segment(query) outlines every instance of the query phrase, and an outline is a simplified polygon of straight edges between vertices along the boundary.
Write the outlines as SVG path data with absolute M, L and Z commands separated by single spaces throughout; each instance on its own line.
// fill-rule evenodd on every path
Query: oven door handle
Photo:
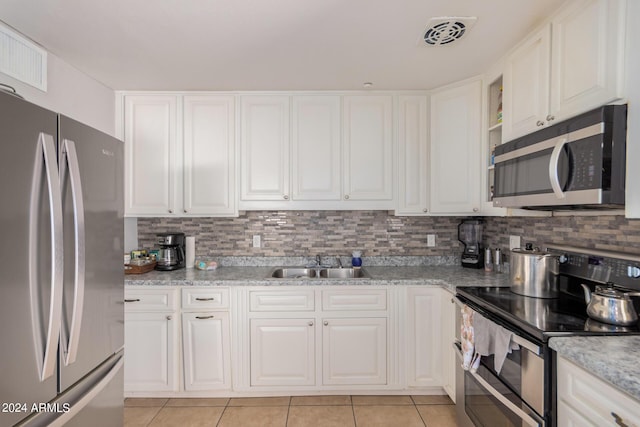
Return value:
M 473 376 L 476 381 L 487 391 L 492 395 L 506 407 L 515 414 L 522 419 L 523 422 L 532 427 L 541 427 L 541 424 L 501 394 L 483 378 L 476 373 L 470 370 L 466 371 L 466 372 Z M 461 363 L 463 359 L 463 357 L 461 349 L 454 342 L 453 345 L 456 355 Z
M 535 354 L 539 356 L 541 355 L 541 348 L 516 334 L 512 332 L 512 336 L 511 340 L 515 343 Z M 454 296 L 452 297 L 451 302 L 456 304 L 461 308 L 465 305 L 461 300 Z M 478 312 L 475 309 L 474 312 Z

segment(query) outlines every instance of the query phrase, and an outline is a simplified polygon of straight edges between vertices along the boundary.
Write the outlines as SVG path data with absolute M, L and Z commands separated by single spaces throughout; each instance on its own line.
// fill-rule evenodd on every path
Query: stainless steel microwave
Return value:
M 607 105 L 523 137 L 508 142 L 496 147 L 495 152 L 494 190 L 493 205 L 499 207 L 514 207 L 547 210 L 605 208 L 621 208 L 625 204 L 626 129 L 627 105 Z

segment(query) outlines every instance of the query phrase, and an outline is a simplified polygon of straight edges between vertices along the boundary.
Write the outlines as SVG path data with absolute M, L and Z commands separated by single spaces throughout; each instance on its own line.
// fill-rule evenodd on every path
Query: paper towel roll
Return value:
M 185 247 L 186 245 L 185 252 L 186 252 L 185 256 L 185 260 L 186 268 L 193 268 L 195 264 L 195 237 L 191 236 L 187 236 L 185 240 Z

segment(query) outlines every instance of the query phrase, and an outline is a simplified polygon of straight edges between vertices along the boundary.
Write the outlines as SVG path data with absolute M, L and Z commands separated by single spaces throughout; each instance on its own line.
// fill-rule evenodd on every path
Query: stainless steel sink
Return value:
M 355 278 L 362 278 L 369 277 L 363 269 L 345 268 L 308 267 L 280 267 L 275 269 L 271 272 L 270 277 L 275 278 L 289 279 L 294 278 L 334 278 L 338 279 Z
M 312 268 L 285 267 L 283 268 L 277 268 L 272 272 L 271 277 L 276 278 L 311 278 L 316 277 L 316 270 Z
M 363 269 L 347 268 L 329 268 L 320 270 L 320 277 L 325 278 L 342 278 L 340 279 L 349 278 L 360 278 L 367 277 Z

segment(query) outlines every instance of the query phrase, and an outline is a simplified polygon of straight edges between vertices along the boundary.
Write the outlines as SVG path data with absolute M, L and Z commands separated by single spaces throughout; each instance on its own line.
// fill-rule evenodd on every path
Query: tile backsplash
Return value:
M 284 257 L 324 255 L 348 256 L 353 250 L 362 250 L 365 257 L 396 256 L 459 256 L 463 246 L 457 241 L 457 227 L 463 217 L 396 217 L 385 211 L 250 211 L 237 218 L 138 218 L 138 243 L 141 248 L 155 247 L 155 234 L 164 231 L 181 231 L 196 238 L 196 257 L 212 258 L 219 257 Z M 622 216 L 605 215 L 599 216 L 519 217 L 485 217 L 484 243 L 491 247 L 501 247 L 507 253 L 510 235 L 520 235 L 523 244 L 528 241 L 538 245 L 549 243 L 640 253 L 640 220 L 627 220 Z M 427 247 L 427 234 L 436 234 L 436 247 Z M 252 248 L 253 235 L 261 235 L 262 248 Z
M 155 233 L 167 231 L 181 231 L 196 238 L 196 257 L 241 256 L 313 256 L 317 254 L 348 256 L 354 250 L 361 250 L 366 257 L 389 256 L 444 256 L 459 255 L 462 247 L 457 238 L 458 217 L 396 217 L 385 211 L 249 211 L 237 218 L 138 218 L 138 241 L 140 247 L 149 248 L 155 246 Z M 253 235 L 261 235 L 262 248 L 251 247 Z M 427 247 L 427 234 L 436 234 L 436 247 Z

